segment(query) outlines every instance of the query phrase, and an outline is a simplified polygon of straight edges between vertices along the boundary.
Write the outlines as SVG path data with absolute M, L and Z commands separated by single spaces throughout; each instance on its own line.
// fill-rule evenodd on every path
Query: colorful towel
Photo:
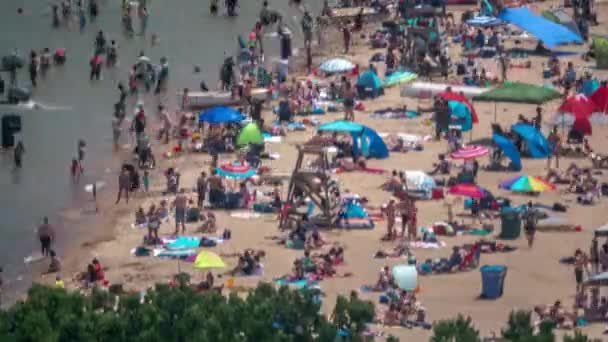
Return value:
M 166 258 L 187 258 L 196 255 L 196 251 L 194 249 L 178 250 L 154 249 L 156 250 L 153 251 L 153 255 L 157 257 Z
M 201 238 L 197 237 L 179 236 L 174 240 L 167 240 L 163 241 L 166 248 L 171 250 L 188 249 L 197 248 L 200 246 L 200 242 Z

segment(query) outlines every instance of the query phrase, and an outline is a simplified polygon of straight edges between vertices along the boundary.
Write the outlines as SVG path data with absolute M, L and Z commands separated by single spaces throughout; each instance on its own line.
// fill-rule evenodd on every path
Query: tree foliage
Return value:
M 477 342 L 481 341 L 478 329 L 477 331 L 473 325 L 470 317 L 466 318 L 460 314 L 455 319 L 438 321 L 433 326 L 433 336 L 431 339 L 432 342 Z
M 147 293 L 143 300 L 139 295 L 123 295 L 117 300 L 104 291 L 95 291 L 89 296 L 54 288 L 35 285 L 29 290 L 28 299 L 15 305 L 6 311 L 0 313 L 0 341 L 33 342 L 86 341 L 139 342 L 184 341 L 203 342 L 239 342 L 258 341 L 281 342 L 333 341 L 336 337 L 338 328 L 346 328 L 355 333 L 350 340 L 357 340 L 358 335 L 373 318 L 374 308 L 371 303 L 355 299 L 339 298 L 345 318 L 332 323 L 320 314 L 320 301 L 314 298 L 315 294 L 309 291 L 298 291 L 283 287 L 276 289 L 268 284 L 261 284 L 247 296 L 239 296 L 233 293 L 225 297 L 217 293 L 198 294 L 185 286 L 171 288 L 165 285 L 158 285 Z

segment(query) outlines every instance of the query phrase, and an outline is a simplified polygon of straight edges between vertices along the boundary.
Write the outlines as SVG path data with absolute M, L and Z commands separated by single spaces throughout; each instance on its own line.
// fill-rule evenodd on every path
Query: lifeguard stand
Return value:
M 338 185 L 330 176 L 330 172 L 329 161 L 327 155 L 327 151 L 324 147 L 316 146 L 298 146 L 298 156 L 288 189 L 287 203 L 294 203 L 294 198 L 297 190 L 310 199 L 319 210 L 319 214 L 309 218 L 315 223 L 321 226 L 330 226 L 335 222 L 341 209 L 339 199 L 334 196 L 338 189 Z M 281 228 L 289 220 L 295 219 L 294 215 L 301 217 L 303 213 L 299 212 L 294 208 L 284 215 L 281 221 Z M 308 157 L 312 157 L 321 162 L 315 169 L 307 168 L 303 161 Z

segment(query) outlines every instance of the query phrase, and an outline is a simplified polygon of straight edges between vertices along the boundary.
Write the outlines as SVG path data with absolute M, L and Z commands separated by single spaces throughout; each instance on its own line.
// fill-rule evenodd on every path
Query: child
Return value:
M 145 193 L 149 193 L 149 187 L 150 183 L 149 172 L 148 170 L 145 170 L 143 176 L 143 183 L 144 187 L 143 188 Z

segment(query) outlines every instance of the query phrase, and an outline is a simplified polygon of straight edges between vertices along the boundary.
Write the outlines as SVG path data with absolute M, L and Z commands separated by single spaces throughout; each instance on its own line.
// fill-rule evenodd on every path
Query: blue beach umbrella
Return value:
M 240 112 L 230 107 L 218 106 L 204 111 L 199 114 L 199 121 L 208 123 L 213 124 L 234 123 L 243 121 L 245 118 Z
M 494 143 L 498 146 L 512 162 L 515 169 L 519 171 L 522 167 L 520 154 L 517 148 L 511 140 L 499 134 L 493 133 L 493 139 Z

